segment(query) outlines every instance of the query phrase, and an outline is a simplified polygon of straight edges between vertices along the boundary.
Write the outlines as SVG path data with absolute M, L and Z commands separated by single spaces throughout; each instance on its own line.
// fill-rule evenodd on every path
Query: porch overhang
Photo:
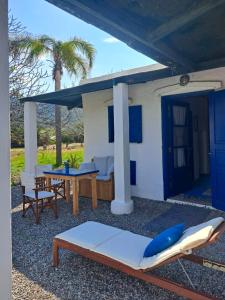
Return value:
M 82 108 L 82 94 L 94 92 L 113 88 L 113 85 L 120 83 L 125 83 L 129 85 L 148 82 L 149 81 L 170 77 L 175 75 L 173 71 L 169 68 L 159 64 L 149 66 L 135 69 L 112 74 L 98 78 L 98 77 L 88 80 L 82 84 L 72 88 L 69 88 L 54 92 L 23 98 L 22 97 L 21 102 L 35 102 L 65 106 L 71 109 L 75 107 Z
M 119 39 L 136 50 L 167 66 L 171 67 L 175 72 L 182 73 L 190 72 L 225 66 L 225 38 L 225 0 L 207 0 L 203 1 L 191 0 L 159 0 L 155 1 L 151 0 L 94 0 L 46 0 L 73 15 L 105 31 Z

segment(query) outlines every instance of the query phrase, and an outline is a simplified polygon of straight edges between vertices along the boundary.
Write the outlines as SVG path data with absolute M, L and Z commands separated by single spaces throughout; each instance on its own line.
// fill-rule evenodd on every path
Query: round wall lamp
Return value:
M 186 86 L 190 81 L 190 76 L 187 74 L 183 75 L 180 77 L 180 85 L 182 86 Z

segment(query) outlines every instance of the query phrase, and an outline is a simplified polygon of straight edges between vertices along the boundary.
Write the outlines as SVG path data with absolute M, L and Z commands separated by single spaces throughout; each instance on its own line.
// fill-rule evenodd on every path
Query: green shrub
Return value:
M 69 163 L 71 168 L 79 168 L 80 164 L 82 161 L 81 157 L 75 153 L 73 154 L 72 152 L 69 156 Z

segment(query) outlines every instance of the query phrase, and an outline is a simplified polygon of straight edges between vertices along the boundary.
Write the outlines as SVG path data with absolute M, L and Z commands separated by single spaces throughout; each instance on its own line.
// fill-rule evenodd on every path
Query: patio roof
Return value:
M 133 69 L 115 73 L 82 81 L 81 84 L 75 87 L 61 90 L 55 92 L 47 93 L 35 96 L 23 98 L 20 100 L 23 102 L 37 102 L 42 103 L 55 104 L 59 105 L 66 106 L 70 109 L 77 107 L 82 107 L 82 94 L 108 89 L 112 88 L 115 83 L 122 82 L 131 85 L 168 77 L 174 76 L 173 70 L 169 68 L 159 64 L 154 64 L 152 65 Z
M 45 0 L 74 15 L 100 28 L 126 43 L 131 47 L 161 63 L 174 69 L 178 72 L 189 72 L 225 66 L 225 0 L 206 0 L 202 1 L 192 0 L 116 0 L 108 0 Z

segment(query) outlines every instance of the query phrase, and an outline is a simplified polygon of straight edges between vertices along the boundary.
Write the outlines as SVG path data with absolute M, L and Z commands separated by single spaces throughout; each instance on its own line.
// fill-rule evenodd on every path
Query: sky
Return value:
M 133 68 L 152 64 L 154 61 L 146 56 L 132 49 L 122 42 L 111 36 L 107 33 L 91 25 L 86 23 L 51 4 L 44 0 L 9 0 L 9 8 L 14 17 L 26 27 L 26 30 L 34 35 L 46 34 L 59 40 L 66 40 L 75 36 L 84 39 L 93 44 L 96 50 L 96 56 L 93 69 L 92 69 L 90 77 L 94 77 Z M 66 75 L 63 78 L 62 86 L 70 87 L 74 79 Z M 53 84 L 50 85 L 50 90 L 53 89 Z

